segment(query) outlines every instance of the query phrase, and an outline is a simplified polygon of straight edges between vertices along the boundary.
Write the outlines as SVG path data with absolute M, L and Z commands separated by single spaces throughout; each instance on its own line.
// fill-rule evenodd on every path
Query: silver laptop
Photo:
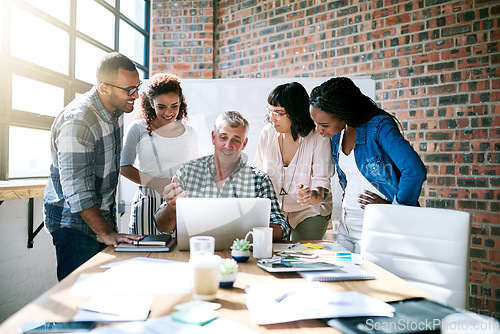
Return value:
M 180 250 L 189 250 L 189 238 L 193 236 L 204 235 L 214 236 L 215 240 L 215 250 L 229 250 L 235 238 L 243 239 L 248 231 L 251 231 L 255 227 L 268 227 L 270 219 L 271 201 L 267 198 L 179 198 L 176 202 L 177 230 L 177 242 Z

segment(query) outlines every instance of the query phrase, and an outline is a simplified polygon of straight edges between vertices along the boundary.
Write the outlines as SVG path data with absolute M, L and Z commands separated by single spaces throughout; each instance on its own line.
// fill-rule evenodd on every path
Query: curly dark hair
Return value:
M 333 116 L 346 122 L 347 125 L 355 128 L 365 123 L 377 115 L 389 115 L 398 125 L 399 123 L 394 116 L 377 106 L 375 102 L 369 97 L 363 94 L 350 78 L 344 77 L 334 77 L 314 88 L 311 93 L 309 100 L 311 106 L 316 107 Z
M 273 90 L 268 97 L 268 104 L 277 107 L 279 106 L 284 108 L 291 123 L 290 131 L 295 142 L 299 136 L 304 137 L 308 135 L 315 127 L 314 121 L 312 119 L 309 112 L 309 97 L 305 88 L 299 82 L 293 82 L 280 85 L 273 89 Z M 265 120 L 269 121 L 268 116 Z
M 163 94 L 167 94 L 172 92 L 178 95 L 180 103 L 179 112 L 176 119 L 181 120 L 187 118 L 187 104 L 183 95 L 179 77 L 170 73 L 155 73 L 149 80 L 149 84 L 145 91 L 141 94 L 140 101 L 140 110 L 138 113 L 136 118 L 141 119 L 145 119 L 147 123 L 147 129 L 150 135 L 152 131 L 151 125 L 151 121 L 156 118 L 156 113 L 154 108 L 151 104 L 151 101 L 156 97 Z

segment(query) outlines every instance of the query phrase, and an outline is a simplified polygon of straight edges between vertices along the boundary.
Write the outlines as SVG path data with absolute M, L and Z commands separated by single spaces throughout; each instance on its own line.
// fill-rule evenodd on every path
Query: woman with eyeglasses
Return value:
M 120 174 L 139 185 L 133 199 L 129 226 L 129 230 L 141 235 L 158 234 L 153 221 L 153 216 L 163 200 L 163 189 L 171 180 L 173 174 L 181 164 L 198 157 L 198 143 L 197 134 L 193 128 L 185 124 L 187 117 L 187 105 L 182 90 L 179 77 L 168 73 L 157 73 L 152 76 L 146 89 L 140 96 L 140 110 L 134 122 L 129 126 L 126 136 L 120 164 Z
M 347 77 L 335 77 L 312 89 L 310 100 L 310 114 L 316 125 L 316 131 L 325 138 L 332 138 L 332 153 L 341 186 L 344 192 L 338 239 L 339 243 L 350 251 L 359 253 L 365 205 L 373 203 L 382 204 L 396 204 L 417 206 L 422 184 L 426 178 L 426 168 L 417 154 L 399 131 L 398 122 L 395 117 L 377 106 L 373 100 L 363 94 L 357 86 Z
M 267 114 L 266 119 L 269 123 L 261 131 L 259 144 L 254 162 L 255 166 L 266 172 L 271 178 L 283 212 L 292 228 L 291 240 L 322 240 L 331 220 L 332 205 L 331 186 L 330 180 L 334 172 L 333 164 L 330 157 L 331 151 L 330 140 L 322 137 L 314 131 L 314 123 L 309 114 L 308 93 L 302 85 L 296 82 L 292 82 L 277 86 L 268 96 Z

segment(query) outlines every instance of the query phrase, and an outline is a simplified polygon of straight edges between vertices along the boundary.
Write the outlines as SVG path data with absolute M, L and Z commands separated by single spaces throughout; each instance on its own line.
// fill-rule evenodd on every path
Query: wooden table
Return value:
M 28 198 L 39 198 L 43 197 L 45 187 L 47 183 L 47 179 L 45 178 L 43 179 L 30 179 L 24 180 L 4 181 L 0 181 L 0 201 L 21 199 Z
M 0 333 L 14 333 L 26 323 L 34 320 L 57 321 L 71 321 L 77 310 L 77 306 L 87 301 L 89 297 L 72 298 L 67 296 L 71 287 L 82 273 L 102 272 L 101 265 L 113 262 L 127 260 L 138 256 L 181 261 L 189 261 L 189 251 L 180 251 L 176 248 L 170 253 L 115 252 L 111 246 L 88 261 L 59 283 L 35 300 L 10 317 L 0 325 Z M 244 288 L 251 283 L 260 282 L 282 284 L 296 283 L 304 280 L 297 273 L 288 273 L 270 274 L 258 267 L 255 259 L 251 257 L 247 263 L 240 263 L 236 281 L 233 289 L 219 289 L 216 302 L 220 303 L 222 307 L 219 311 L 219 316 L 239 323 L 260 332 L 287 333 L 332 333 L 333 329 L 328 327 L 321 320 L 307 320 L 263 326 L 252 323 L 244 299 Z M 376 276 L 376 280 L 322 283 L 334 291 L 344 291 L 355 290 L 385 301 L 393 301 L 413 297 L 430 297 L 398 277 L 371 263 L 365 261 L 360 267 Z M 163 294 L 155 295 L 149 318 L 159 317 L 170 314 L 173 310 L 174 305 L 192 300 L 191 294 Z M 215 252 L 225 258 L 230 258 L 230 251 Z

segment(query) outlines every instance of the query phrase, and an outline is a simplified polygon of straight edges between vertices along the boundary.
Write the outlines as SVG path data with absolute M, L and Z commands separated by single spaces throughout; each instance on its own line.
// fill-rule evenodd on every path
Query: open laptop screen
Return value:
M 236 238 L 242 239 L 250 231 L 255 227 L 268 227 L 270 219 L 271 201 L 267 198 L 179 198 L 176 202 L 177 228 L 177 239 L 179 250 L 189 250 L 189 238 L 193 236 L 202 235 L 208 235 L 215 237 L 215 250 L 228 250 Z

